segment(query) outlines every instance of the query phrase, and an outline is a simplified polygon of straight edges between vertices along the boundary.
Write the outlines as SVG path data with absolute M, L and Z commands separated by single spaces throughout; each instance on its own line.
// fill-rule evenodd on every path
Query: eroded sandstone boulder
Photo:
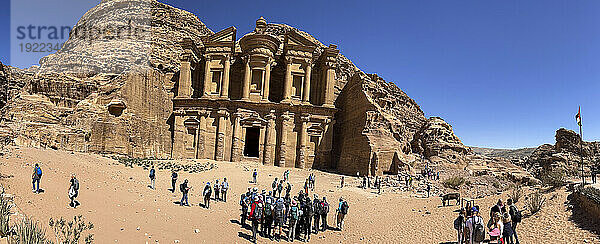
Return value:
M 426 124 L 421 128 L 412 141 L 411 144 L 413 152 L 419 153 L 433 161 L 445 161 L 455 163 L 466 163 L 466 156 L 472 153 L 471 149 L 463 144 L 459 138 L 454 133 L 451 125 L 447 124 L 441 117 L 432 117 L 428 119 Z

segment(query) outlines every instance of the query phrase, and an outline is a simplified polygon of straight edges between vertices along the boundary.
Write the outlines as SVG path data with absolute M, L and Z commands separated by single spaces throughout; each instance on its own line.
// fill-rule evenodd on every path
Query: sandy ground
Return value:
M 281 177 L 285 169 L 246 163 L 217 162 L 217 169 L 195 174 L 180 173 L 180 180 L 189 179 L 192 190 L 189 197 L 191 207 L 182 207 L 173 203 L 181 199 L 179 191 L 172 193 L 168 190 L 171 185 L 169 171 L 157 171 L 156 191 L 149 188 L 148 172 L 139 167 L 129 168 L 113 160 L 99 155 L 56 151 L 48 149 L 10 148 L 8 153 L 0 158 L 0 174 L 14 176 L 0 180 L 9 193 L 15 194 L 15 202 L 22 213 L 32 217 L 46 227 L 50 217 L 84 215 L 86 220 L 93 222 L 96 243 L 173 243 L 177 240 L 181 243 L 247 243 L 252 231 L 239 227 L 239 196 L 251 185 L 267 190 L 274 178 Z M 334 210 L 341 195 L 348 200 L 350 207 L 344 231 L 330 231 L 311 236 L 311 242 L 332 243 L 444 243 L 455 241 L 456 234 L 452 224 L 457 215 L 456 206 L 442 207 L 440 197 L 422 198 L 411 197 L 412 193 L 397 193 L 385 190 L 381 196 L 375 192 L 358 188 L 358 179 L 346 177 L 346 187 L 339 188 L 340 176 L 319 171 L 291 169 L 292 194 L 300 190 L 306 177 L 313 171 L 316 175 L 316 193 L 320 196 L 326 196 L 332 208 L 328 218 L 329 224 L 335 226 Z M 521 243 L 600 243 L 598 227 L 582 213 L 573 213 L 567 209 L 567 193 L 563 188 L 547 195 L 550 200 L 541 212 L 525 219 L 518 227 Z M 229 202 L 211 202 L 211 209 L 205 209 L 199 206 L 201 190 L 206 182 L 225 177 L 230 181 Z M 81 186 L 79 200 L 81 204 L 76 210 L 68 207 L 67 189 L 69 184 L 69 176 L 72 172 L 77 174 Z M 39 162 L 45 171 L 40 185 L 46 192 L 38 194 L 31 193 L 31 174 L 35 162 Z M 484 217 L 488 215 L 489 209 L 498 198 L 507 199 L 505 194 L 476 200 L 476 204 L 482 207 Z M 259 169 L 258 185 L 249 184 L 253 168 Z M 264 238 L 259 238 L 259 243 L 270 242 Z M 524 203 L 520 202 L 517 206 L 523 208 Z

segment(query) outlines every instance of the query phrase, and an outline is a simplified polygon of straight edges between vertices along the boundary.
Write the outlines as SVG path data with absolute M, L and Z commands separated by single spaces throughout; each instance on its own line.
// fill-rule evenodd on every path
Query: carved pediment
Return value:
M 291 31 L 285 34 L 285 45 L 286 45 L 290 47 L 305 47 L 314 49 L 316 47 L 315 43 L 314 43 L 301 35 L 296 31 Z
M 234 52 L 235 48 L 236 34 L 236 28 L 232 26 L 232 27 L 227 28 L 209 36 L 204 39 L 205 51 L 210 52 Z

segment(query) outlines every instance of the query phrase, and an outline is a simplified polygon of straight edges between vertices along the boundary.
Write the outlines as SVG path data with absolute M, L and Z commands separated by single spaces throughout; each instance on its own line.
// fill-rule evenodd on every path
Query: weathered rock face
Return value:
M 422 126 L 426 120 L 419 106 L 399 88 L 395 84 L 387 82 L 375 75 L 367 75 L 363 73 L 356 73 L 342 91 L 336 102 L 336 107 L 340 109 L 336 116 L 337 122 L 335 126 L 337 135 L 334 140 L 334 153 L 338 162 L 338 170 L 346 174 L 374 175 L 386 172 L 397 172 L 399 167 L 405 165 L 411 151 L 410 142 L 415 134 Z
M 72 30 L 69 39 L 57 53 L 46 56 L 40 60 L 40 72 L 64 72 L 79 76 L 88 76 L 100 73 L 109 73 L 118 74 L 132 69 L 156 67 L 163 70 L 170 71 L 178 70 L 178 57 L 184 51 L 179 44 L 183 38 L 190 38 L 201 45 L 201 37 L 212 33 L 194 14 L 151 0 L 105 0 L 84 14 Z
M 523 164 L 524 167 L 538 177 L 554 171 L 559 171 L 563 172 L 568 176 L 576 176 L 580 174 L 580 167 L 581 157 L 583 154 L 584 160 L 584 164 L 589 166 L 595 162 L 600 158 L 600 142 L 583 142 L 583 152 L 581 149 L 580 136 L 574 131 L 561 128 L 556 131 L 556 145 L 546 144 L 539 146 Z M 589 171 L 587 166 L 585 171 Z
M 462 163 L 466 160 L 465 156 L 473 153 L 470 148 L 466 147 L 454 133 L 451 126 L 442 119 L 438 117 L 430 117 L 427 122 L 420 130 L 412 141 L 411 145 L 414 152 L 422 154 L 427 158 L 433 161 L 445 160 L 454 163 Z

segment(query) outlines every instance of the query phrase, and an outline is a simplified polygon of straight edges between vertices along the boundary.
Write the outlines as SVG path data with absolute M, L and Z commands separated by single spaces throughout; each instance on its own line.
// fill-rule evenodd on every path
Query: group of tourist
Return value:
M 292 242 L 296 239 L 300 239 L 304 241 L 309 241 L 311 233 L 315 233 L 328 230 L 327 218 L 329 211 L 329 204 L 326 197 L 321 198 L 315 194 L 311 200 L 309 192 L 314 190 L 315 177 L 313 173 L 305 180 L 304 191 L 299 191 L 298 195 L 291 197 L 290 193 L 292 185 L 288 182 L 289 176 L 289 171 L 286 171 L 282 180 L 275 178 L 271 186 L 273 190 L 269 191 L 263 189 L 260 193 L 258 187 L 248 187 L 248 191 L 240 196 L 241 218 L 240 223 L 244 228 L 248 219 L 251 223 L 252 234 L 251 241 L 256 242 L 257 234 L 269 239 L 280 241 L 283 237 L 288 241 Z M 336 226 L 339 230 L 343 230 L 343 222 L 349 207 L 346 201 L 340 198 L 340 202 L 336 212 Z M 256 171 L 253 171 L 253 182 L 257 182 L 254 177 Z M 282 193 L 285 185 L 285 194 Z
M 79 182 L 76 177 L 75 173 L 72 173 L 69 182 L 69 186 L 67 192 L 67 194 L 70 200 L 69 206 L 75 208 L 81 204 L 76 200 L 79 192 Z M 33 170 L 32 177 L 32 192 L 38 194 L 44 191 L 40 188 L 40 183 L 42 176 L 42 170 L 39 164 L 40 163 L 36 163 Z
M 440 172 L 439 171 L 435 171 L 431 168 L 426 166 L 425 168 L 421 170 L 421 174 L 425 179 L 434 180 L 439 180 L 439 176 Z
M 468 204 L 466 209 L 461 209 L 458 216 L 454 222 L 454 227 L 457 231 L 458 244 L 481 244 L 489 235 L 489 243 L 508 244 L 519 244 L 516 228 L 517 224 L 521 222 L 522 218 L 521 213 L 513 203 L 512 199 L 508 199 L 505 206 L 500 198 L 497 203 L 490 210 L 490 219 L 486 225 L 483 218 L 480 214 L 480 210 L 479 206 L 469 206 Z
M 371 177 L 365 176 L 363 176 L 361 187 L 361 188 L 368 189 L 372 189 L 374 188 L 378 190 L 378 194 L 381 194 L 382 182 L 382 178 L 378 176 L 376 176 L 375 175 L 374 180 L 371 179 Z M 373 184 L 370 183 L 373 181 L 373 183 Z

